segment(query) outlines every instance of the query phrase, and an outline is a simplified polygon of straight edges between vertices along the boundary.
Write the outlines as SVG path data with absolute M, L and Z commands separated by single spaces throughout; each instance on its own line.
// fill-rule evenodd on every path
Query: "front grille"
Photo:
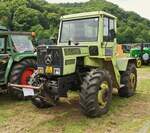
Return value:
M 50 55 L 51 55 L 52 60 L 50 64 L 50 65 L 55 66 L 62 66 L 63 60 L 62 49 L 61 48 L 57 48 L 56 46 L 51 48 L 50 46 L 47 51 L 47 56 Z
M 59 67 L 63 66 L 63 62 L 62 49 L 60 47 L 54 46 L 48 46 L 50 47 L 43 46 L 39 46 L 37 49 L 37 58 L 38 66 L 48 66 Z

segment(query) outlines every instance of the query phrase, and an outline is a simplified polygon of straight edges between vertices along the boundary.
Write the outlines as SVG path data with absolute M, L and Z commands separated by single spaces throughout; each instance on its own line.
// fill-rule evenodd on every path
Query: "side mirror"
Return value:
M 110 36 L 110 40 L 112 40 L 116 38 L 116 33 L 114 29 L 111 29 L 109 33 L 110 33 L 109 38 Z

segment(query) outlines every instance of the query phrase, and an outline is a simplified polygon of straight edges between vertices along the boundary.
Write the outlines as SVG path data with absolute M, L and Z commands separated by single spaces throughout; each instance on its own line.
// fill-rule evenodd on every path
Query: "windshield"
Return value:
M 60 38 L 60 42 L 64 43 L 69 41 L 78 42 L 92 42 L 97 41 L 98 37 L 98 27 L 99 23 L 98 25 L 99 19 L 97 18 L 90 18 L 88 19 L 82 19 L 78 20 L 66 21 L 62 22 L 62 26 Z
M 29 40 L 29 36 L 25 35 L 11 35 L 13 43 L 14 46 L 17 51 L 21 52 L 30 51 L 34 51 L 34 48 L 30 39 Z

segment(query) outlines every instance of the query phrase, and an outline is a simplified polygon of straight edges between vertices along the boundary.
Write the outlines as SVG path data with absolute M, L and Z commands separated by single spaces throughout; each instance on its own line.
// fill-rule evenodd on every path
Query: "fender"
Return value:
M 136 64 L 136 59 L 134 58 L 117 58 L 117 60 L 116 64 L 119 71 L 126 71 L 127 67 L 129 62 L 132 62 Z
M 14 59 L 15 62 L 19 62 L 24 59 L 27 58 L 36 58 L 37 56 L 37 54 L 35 53 L 30 53 L 32 52 L 28 53 L 19 53 L 15 54 Z

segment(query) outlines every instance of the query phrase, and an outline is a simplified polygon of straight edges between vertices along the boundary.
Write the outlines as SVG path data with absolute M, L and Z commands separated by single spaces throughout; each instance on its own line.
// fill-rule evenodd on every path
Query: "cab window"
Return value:
M 113 40 L 111 36 L 111 31 L 114 30 L 115 30 L 115 26 L 114 19 L 108 17 L 104 17 L 104 36 L 103 37 L 104 41 L 109 42 L 113 42 Z
M 6 38 L 1 38 L 0 36 L 0 49 L 4 49 L 5 39 Z
M 1 54 L 5 53 L 5 38 L 4 37 L 0 37 L 0 52 Z

